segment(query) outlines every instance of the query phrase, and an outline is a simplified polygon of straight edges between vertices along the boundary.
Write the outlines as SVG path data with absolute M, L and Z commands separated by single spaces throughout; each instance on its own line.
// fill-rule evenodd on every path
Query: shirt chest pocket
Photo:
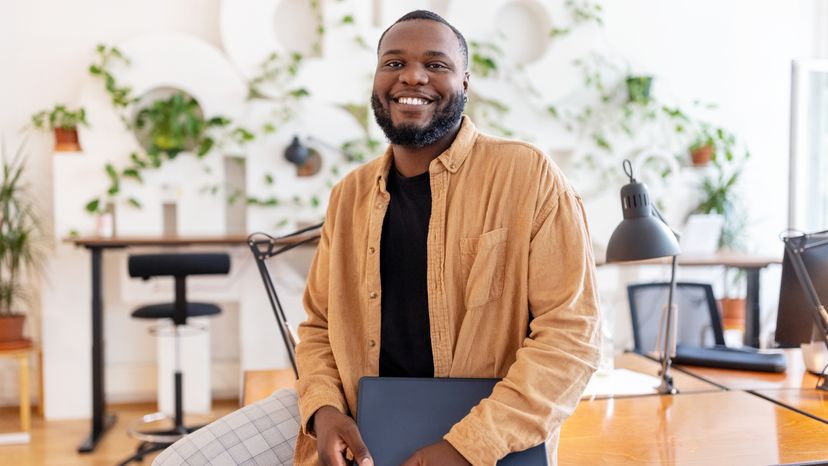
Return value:
M 497 300 L 501 297 L 503 291 L 505 276 L 508 228 L 504 227 L 487 232 L 478 237 L 462 238 L 460 242 L 461 262 L 464 274 L 467 278 L 466 282 L 464 300 L 467 309 L 472 309 Z

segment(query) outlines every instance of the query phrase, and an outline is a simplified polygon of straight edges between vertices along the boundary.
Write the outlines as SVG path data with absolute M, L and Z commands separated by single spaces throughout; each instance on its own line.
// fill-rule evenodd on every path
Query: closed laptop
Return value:
M 438 441 L 479 402 L 490 395 L 498 379 L 420 378 L 394 378 L 364 377 L 359 382 L 357 422 L 362 436 L 377 466 L 399 466 L 418 449 Z M 541 444 L 525 451 L 509 454 L 496 464 L 501 465 L 548 466 L 545 445 Z M 488 447 L 480 444 L 481 449 Z

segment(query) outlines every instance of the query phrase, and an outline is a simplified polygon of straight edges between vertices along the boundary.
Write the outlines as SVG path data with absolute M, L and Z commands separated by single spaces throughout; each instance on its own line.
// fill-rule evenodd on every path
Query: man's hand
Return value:
M 413 454 L 409 459 L 404 462 L 402 466 L 472 466 L 448 441 L 442 440 L 441 441 L 420 449 Z
M 335 408 L 331 406 L 325 406 L 316 411 L 313 417 L 313 428 L 317 437 L 317 448 L 320 461 L 325 466 L 347 466 L 345 455 L 346 449 L 350 450 L 359 466 L 373 466 L 373 461 L 367 448 L 362 439 L 357 426 L 352 418 L 341 413 Z

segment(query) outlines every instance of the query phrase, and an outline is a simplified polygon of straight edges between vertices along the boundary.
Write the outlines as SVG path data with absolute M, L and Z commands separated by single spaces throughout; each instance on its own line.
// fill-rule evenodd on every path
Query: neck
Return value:
M 407 177 L 417 176 L 428 171 L 430 163 L 441 154 L 450 147 L 459 131 L 461 122 L 459 121 L 448 133 L 432 144 L 419 148 L 408 147 L 399 145 L 392 145 L 392 150 L 394 158 L 394 163 L 397 170 L 402 176 Z

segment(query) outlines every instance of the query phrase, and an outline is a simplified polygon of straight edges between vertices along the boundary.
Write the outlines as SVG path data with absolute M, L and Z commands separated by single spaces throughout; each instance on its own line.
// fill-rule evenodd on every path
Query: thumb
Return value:
M 355 424 L 352 424 L 345 432 L 343 437 L 354 457 L 355 462 L 359 466 L 373 466 L 374 464 L 373 460 L 366 445 L 365 444 L 357 427 Z

